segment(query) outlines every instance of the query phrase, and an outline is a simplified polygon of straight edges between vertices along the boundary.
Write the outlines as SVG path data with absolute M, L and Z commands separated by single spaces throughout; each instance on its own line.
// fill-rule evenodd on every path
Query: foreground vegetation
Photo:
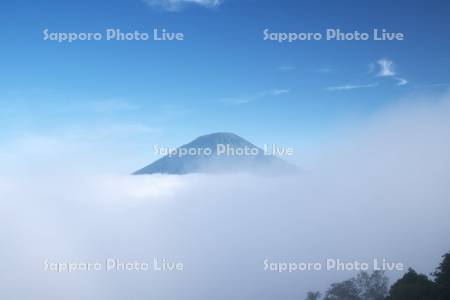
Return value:
M 419 274 L 410 268 L 407 273 L 390 287 L 388 279 L 382 271 L 375 271 L 371 274 L 365 272 L 361 272 L 354 278 L 338 283 L 332 284 L 325 294 L 323 298 L 320 292 L 309 292 L 305 300 L 317 300 L 321 299 L 326 300 L 450 300 L 450 252 L 444 255 L 441 263 L 431 275 L 431 279 L 427 276 L 423 274 Z

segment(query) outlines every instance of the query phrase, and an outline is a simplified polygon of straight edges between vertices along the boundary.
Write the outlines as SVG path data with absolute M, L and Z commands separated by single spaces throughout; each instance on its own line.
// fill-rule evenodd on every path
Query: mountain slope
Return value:
M 297 169 L 296 167 L 272 155 L 265 154 L 263 150 L 237 135 L 232 133 L 214 133 L 208 135 L 202 136 L 185 145 L 180 147 L 169 155 L 163 157 L 153 163 L 134 173 L 134 175 L 153 174 L 176 174 L 180 175 L 192 173 L 209 173 L 262 172 L 291 172 Z

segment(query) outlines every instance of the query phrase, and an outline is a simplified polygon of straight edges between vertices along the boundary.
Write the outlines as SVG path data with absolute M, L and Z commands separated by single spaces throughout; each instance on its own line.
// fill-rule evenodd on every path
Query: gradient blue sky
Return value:
M 225 0 L 215 5 L 189 4 L 172 11 L 161 5 L 151 5 L 143 0 L 49 1 L 4 1 L 0 10 L 2 45 L 0 85 L 0 141 L 23 134 L 45 135 L 70 130 L 117 131 L 128 138 L 124 141 L 118 136 L 109 142 L 114 148 L 132 140 L 135 153 L 151 152 L 150 147 L 155 143 L 176 146 L 202 134 L 218 131 L 232 131 L 257 143 L 275 143 L 298 146 L 318 141 L 340 124 L 367 119 L 374 112 L 400 100 L 416 95 L 443 92 L 450 82 L 449 2 L 444 0 L 420 1 L 369 1 Z M 289 44 L 264 41 L 262 31 L 267 28 L 275 32 L 322 32 L 328 28 L 340 28 L 345 31 L 371 32 L 375 28 L 405 33 L 406 41 L 384 42 L 365 41 L 361 42 L 314 41 Z M 47 28 L 53 32 L 103 32 L 107 28 L 120 28 L 123 32 L 136 30 L 150 32 L 155 28 L 165 28 L 169 31 L 183 32 L 187 38 L 182 42 L 129 41 L 125 42 L 98 41 L 67 43 L 43 41 L 42 31 Z M 381 68 L 377 63 L 382 58 L 393 62 L 395 76 L 378 76 Z M 397 78 L 406 79 L 408 83 L 400 86 Z M 375 68 L 369 73 L 371 63 Z M 292 135 L 299 139 L 292 142 Z

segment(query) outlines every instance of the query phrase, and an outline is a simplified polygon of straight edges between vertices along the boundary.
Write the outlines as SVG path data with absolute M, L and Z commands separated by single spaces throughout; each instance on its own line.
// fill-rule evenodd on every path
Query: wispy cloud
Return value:
M 179 11 L 186 7 L 190 5 L 194 5 L 211 8 L 219 7 L 223 2 L 225 0 L 143 0 L 144 2 L 150 6 L 155 7 L 161 8 L 170 11 Z
M 407 80 L 403 78 L 396 77 L 395 80 L 397 80 L 397 84 L 398 86 L 402 86 L 408 84 L 408 80 Z
M 333 72 L 333 69 L 329 68 L 318 68 L 320 69 L 316 69 L 315 72 L 318 73 L 329 73 Z
M 383 59 L 378 60 L 377 63 L 379 67 L 380 68 L 378 73 L 377 76 L 384 77 L 391 77 L 396 75 L 396 73 L 394 69 L 394 65 L 393 61 L 386 59 L 383 58 Z
M 284 71 L 286 72 L 288 71 L 292 71 L 296 69 L 296 67 L 292 65 L 284 64 L 286 65 L 281 65 L 277 67 L 279 68 L 276 68 L 280 71 Z
M 289 93 L 290 91 L 287 89 L 271 89 L 273 90 L 264 91 L 250 95 L 239 96 L 235 97 L 230 97 L 221 99 L 221 102 L 231 104 L 240 105 L 245 104 L 266 98 L 271 97 L 278 97 Z
M 379 84 L 375 83 L 372 83 L 374 84 L 356 85 L 351 85 L 351 84 L 339 86 L 328 87 L 327 90 L 332 91 L 342 91 L 358 89 L 365 88 L 370 88 L 375 87 Z
M 397 74 L 395 67 L 395 63 L 391 60 L 385 58 L 381 58 L 375 63 L 368 63 L 368 74 L 375 73 L 376 77 L 381 77 L 390 78 L 390 80 L 395 80 L 397 86 L 405 86 L 410 82 L 405 78 L 396 76 Z M 366 88 L 370 88 L 378 86 L 378 83 L 374 83 L 370 84 L 349 84 L 345 85 L 328 87 L 327 90 L 332 91 L 346 91 L 350 90 Z
M 395 69 L 395 63 L 391 60 L 384 58 L 379 60 L 378 60 L 376 65 L 372 63 L 373 64 L 369 64 L 369 73 L 373 72 L 376 68 L 377 65 L 378 67 L 378 71 L 377 76 L 380 77 L 386 77 L 391 78 L 396 81 L 397 81 L 397 86 L 403 86 L 408 84 L 408 80 L 404 78 L 398 77 L 396 77 L 397 73 Z
M 276 96 L 282 95 L 284 94 L 288 94 L 289 92 L 289 90 L 285 89 L 279 89 L 277 90 L 273 90 L 269 92 L 269 95 Z

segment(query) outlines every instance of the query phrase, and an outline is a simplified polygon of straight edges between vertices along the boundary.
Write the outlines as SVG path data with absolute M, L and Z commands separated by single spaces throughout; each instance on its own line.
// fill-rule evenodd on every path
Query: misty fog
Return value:
M 61 166 L 61 159 L 55 156 L 53 164 L 44 169 L 40 163 L 27 158 L 26 151 L 4 145 L 0 149 L 0 165 L 9 166 L 0 170 L 0 228 L 2 267 L 0 273 L 0 299 L 301 299 L 310 290 L 324 291 L 330 284 L 353 276 L 357 272 L 335 271 L 270 272 L 264 269 L 264 259 L 276 262 L 322 262 L 328 258 L 338 258 L 344 261 L 371 261 L 374 257 L 402 263 L 428 275 L 437 265 L 441 255 L 449 250 L 450 222 L 448 215 L 450 208 L 450 102 L 447 98 L 429 104 L 419 101 L 413 104 L 403 103 L 372 116 L 371 121 L 341 131 L 312 155 L 309 164 L 302 166 L 303 172 L 295 176 L 213 175 L 163 176 L 132 176 L 124 174 L 70 172 Z M 180 272 L 131 271 L 115 272 L 86 272 L 60 273 L 44 271 L 44 261 L 104 261 L 108 258 L 152 262 L 154 258 L 184 263 L 184 270 Z M 391 282 L 401 276 L 403 272 L 387 272 Z M 16 165 L 27 171 L 11 170 Z M 71 155 L 72 160 L 82 159 Z

